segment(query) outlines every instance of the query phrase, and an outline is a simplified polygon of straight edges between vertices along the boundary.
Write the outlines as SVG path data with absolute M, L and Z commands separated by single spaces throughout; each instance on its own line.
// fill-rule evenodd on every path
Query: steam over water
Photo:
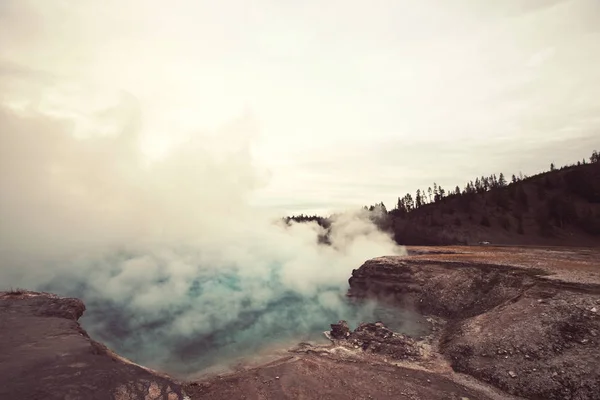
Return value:
M 364 321 L 382 320 L 396 330 L 415 335 L 424 334 L 424 325 L 420 324 L 418 316 L 410 312 L 370 301 L 348 299 L 345 294 L 348 285 L 344 282 L 319 283 L 310 294 L 303 294 L 282 285 L 281 266 L 273 265 L 261 274 L 250 277 L 242 275 L 242 268 L 230 267 L 213 268 L 198 266 L 196 276 L 187 283 L 184 293 L 172 293 L 168 283 L 170 276 L 157 274 L 151 281 L 139 276 L 144 286 L 163 292 L 161 303 L 143 305 L 134 291 L 125 291 L 119 299 L 106 296 L 87 280 L 82 280 L 75 286 L 71 280 L 68 288 L 62 285 L 63 277 L 59 277 L 42 288 L 81 297 L 86 301 L 87 310 L 80 322 L 95 339 L 102 341 L 114 350 L 138 363 L 181 376 L 198 373 L 209 368 L 223 368 L 239 362 L 252 361 L 255 355 L 267 352 L 273 348 L 286 348 L 303 341 L 326 343 L 323 332 L 330 329 L 328 325 L 344 318 L 353 326 Z M 161 258 L 137 257 L 131 253 L 112 256 L 115 276 L 122 274 L 136 262 L 145 262 L 147 266 L 153 264 L 160 269 Z M 146 291 L 141 285 L 137 290 Z
M 88 309 L 81 322 L 91 335 L 134 361 L 178 374 L 194 372 L 258 350 L 279 341 L 295 342 L 317 337 L 339 319 L 372 320 L 372 306 L 351 306 L 344 297 L 352 270 L 371 257 L 406 253 L 389 236 L 375 228 L 367 211 L 343 212 L 333 218 L 326 246 L 318 241 L 326 232 L 314 223 L 284 225 L 281 213 L 251 205 L 253 191 L 264 184 L 265 176 L 254 164 L 251 151 L 252 123 L 242 119 L 221 130 L 216 137 L 196 135 L 159 161 L 149 162 L 140 154 L 136 104 L 128 104 L 131 117 L 119 135 L 93 135 L 75 138 L 65 121 L 46 116 L 20 115 L 0 110 L 0 159 L 0 289 L 19 287 L 44 290 L 83 299 Z

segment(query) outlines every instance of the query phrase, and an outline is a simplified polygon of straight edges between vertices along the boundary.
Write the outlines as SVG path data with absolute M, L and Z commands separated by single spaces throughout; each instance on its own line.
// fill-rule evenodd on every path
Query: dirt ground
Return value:
M 407 337 L 390 331 L 382 324 L 364 324 L 353 332 L 345 331 L 345 324 L 337 324 L 331 346 L 299 345 L 272 362 L 219 375 L 203 375 L 183 383 L 129 362 L 90 338 L 77 322 L 86 307 L 77 299 L 62 299 L 50 294 L 30 292 L 0 293 L 0 399 L 376 399 L 596 399 L 600 399 L 600 288 L 600 250 L 564 248 L 517 248 L 480 246 L 476 247 L 411 247 L 406 257 L 382 257 L 370 260 L 351 273 L 349 295 L 359 297 L 371 296 L 413 308 L 426 316 L 432 327 L 432 334 L 420 339 Z
M 335 354 L 325 356 L 309 354 L 292 357 L 267 366 L 186 386 L 185 390 L 192 398 L 205 399 L 372 399 L 428 399 L 435 400 L 493 399 L 479 389 L 466 387 L 436 373 L 417 369 L 399 367 L 377 360 L 366 360 L 360 357 L 353 358 L 341 357 Z

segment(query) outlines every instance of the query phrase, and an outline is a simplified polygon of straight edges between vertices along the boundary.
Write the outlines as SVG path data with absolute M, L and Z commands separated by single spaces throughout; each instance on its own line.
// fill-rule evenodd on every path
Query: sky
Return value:
M 160 163 L 183 146 L 199 156 L 241 164 L 252 180 L 242 180 L 249 193 L 242 201 L 282 213 L 327 213 L 382 201 L 391 208 L 398 196 L 431 186 L 434 181 L 448 189 L 484 174 L 534 173 L 588 157 L 594 148 L 600 149 L 600 2 L 596 0 L 465 0 L 289 1 L 105 0 L 0 0 L 0 130 L 21 132 L 39 143 L 34 154 L 70 158 L 72 143 L 61 147 L 57 129 L 92 147 L 104 137 L 118 137 L 140 150 L 140 163 Z M 37 166 L 28 141 L 18 148 L 6 139 L 0 146 L 16 160 L 28 157 L 27 169 Z M 225 177 L 211 180 L 210 184 L 236 186 L 226 167 L 215 169 Z M 99 144 L 108 161 L 115 150 Z

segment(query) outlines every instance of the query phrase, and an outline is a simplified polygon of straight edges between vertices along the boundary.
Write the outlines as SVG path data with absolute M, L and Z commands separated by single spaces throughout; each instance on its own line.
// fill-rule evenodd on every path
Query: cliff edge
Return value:
M 0 399 L 53 399 L 57 399 L 176 400 L 184 399 L 181 387 L 171 379 L 137 365 L 113 353 L 103 345 L 91 339 L 77 322 L 86 308 L 80 300 L 72 298 L 62 298 L 52 294 L 17 290 L 8 292 L 0 292 Z
M 600 399 L 600 301 L 600 250 L 588 248 L 526 248 L 481 246 L 471 247 L 409 248 L 409 257 L 382 257 L 367 261 L 361 268 L 354 270 L 350 282 L 352 296 L 375 296 L 416 308 L 421 313 L 440 320 L 443 326 L 434 347 L 435 352 L 442 354 L 455 372 L 464 373 L 497 387 L 510 394 L 531 399 L 574 399 L 585 400 Z

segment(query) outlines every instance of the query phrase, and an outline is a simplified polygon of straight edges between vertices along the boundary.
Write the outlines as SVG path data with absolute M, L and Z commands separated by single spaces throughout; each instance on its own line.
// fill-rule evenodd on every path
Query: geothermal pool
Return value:
M 356 264 L 326 265 L 327 270 L 311 269 L 304 264 L 279 262 L 256 263 L 249 268 L 238 265 L 221 263 L 207 268 L 201 258 L 187 250 L 175 254 L 122 252 L 70 265 L 40 289 L 82 299 L 87 308 L 80 322 L 90 335 L 121 355 L 139 364 L 183 378 L 206 371 L 234 367 L 238 364 L 256 361 L 260 356 L 291 347 L 300 342 L 328 343 L 322 332 L 330 330 L 330 324 L 345 319 L 353 329 L 361 322 L 382 321 L 393 330 L 415 336 L 426 334 L 428 325 L 419 314 L 372 301 L 363 301 L 346 297 L 351 270 Z
M 263 309 L 244 312 L 220 325 L 216 319 L 208 329 L 195 329 L 186 334 L 173 333 L 172 324 L 177 324 L 177 316 L 167 316 L 162 320 L 148 321 L 144 318 L 99 302 L 90 305 L 80 322 L 93 338 L 101 341 L 118 353 L 140 364 L 182 377 L 231 368 L 239 364 L 246 364 L 276 354 L 301 342 L 324 344 L 329 343 L 322 332 L 330 330 L 330 324 L 344 318 L 353 329 L 361 322 L 384 321 L 392 330 L 418 337 L 428 332 L 428 325 L 418 313 L 409 310 L 397 308 L 370 300 L 366 301 L 346 298 L 342 292 L 334 295 L 339 301 L 334 309 L 322 306 L 318 296 L 308 298 L 291 295 L 268 304 Z

